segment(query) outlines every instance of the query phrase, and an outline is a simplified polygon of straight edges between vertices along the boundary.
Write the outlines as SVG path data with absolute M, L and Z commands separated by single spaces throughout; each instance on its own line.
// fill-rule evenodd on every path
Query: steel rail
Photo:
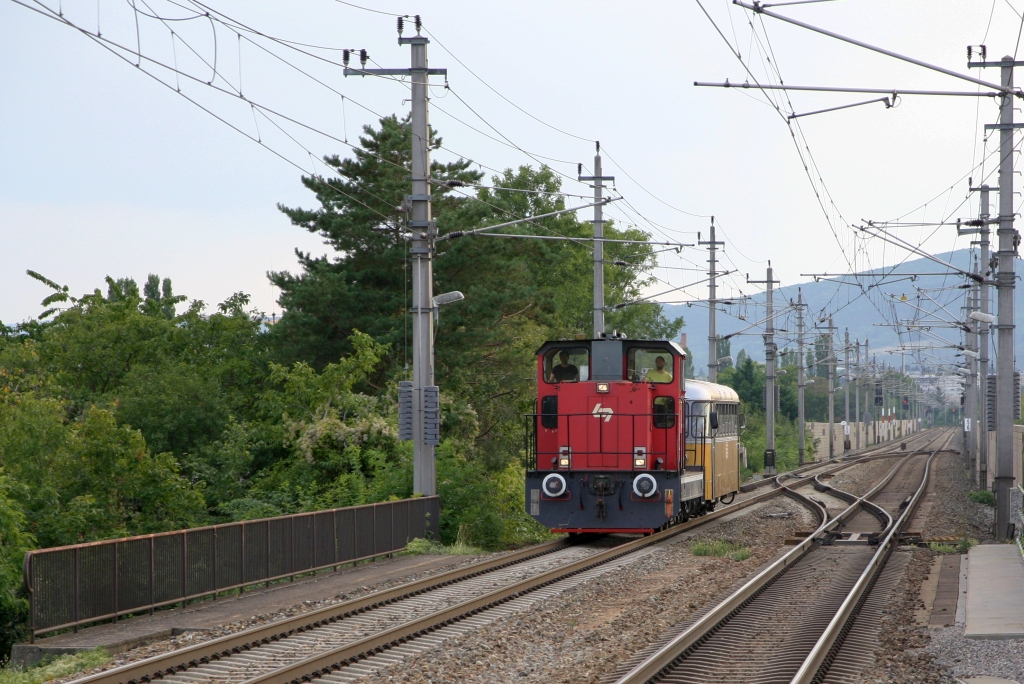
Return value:
M 787 495 L 796 499 L 817 513 L 823 522 L 827 519 L 827 512 L 817 503 L 787 487 L 781 486 L 685 523 L 678 524 L 650 536 L 641 538 L 496 590 L 492 592 L 359 640 L 285 666 L 277 670 L 246 680 L 242 684 L 294 684 L 311 681 L 388 649 L 543 587 L 651 546 L 735 512 L 780 495 Z
M 687 628 L 620 678 L 616 684 L 638 684 L 656 679 L 676 662 L 708 639 L 720 625 L 734 616 L 798 561 L 811 551 L 817 537 L 840 526 L 861 507 L 865 499 L 875 495 L 890 482 L 900 468 L 912 458 L 924 452 L 916 450 L 907 454 L 887 476 L 867 493 L 831 520 L 825 521 L 809 536 L 760 572 Z M 893 538 L 894 528 L 890 531 L 887 541 Z M 937 442 L 941 435 L 928 440 Z M 836 471 L 849 464 L 842 464 Z
M 927 459 L 921 481 L 909 504 L 888 531 L 887 535 L 837 612 L 793 678 L 790 684 L 808 684 L 821 681 L 825 675 L 854 620 L 882 568 L 898 542 L 898 534 L 911 518 L 928 484 L 931 464 L 936 455 L 947 448 L 956 433 L 951 433 L 942 446 L 934 451 Z
M 833 463 L 845 462 L 851 465 L 874 459 L 892 457 L 903 454 L 905 452 L 893 450 L 887 451 L 885 450 L 893 445 L 890 441 L 863 449 L 822 461 L 818 461 L 806 464 L 795 469 L 778 474 L 775 478 L 764 479 L 754 482 L 749 482 L 740 486 L 740 491 L 745 493 L 767 485 L 780 478 L 790 477 Z M 905 440 L 908 445 L 924 437 L 926 442 L 933 438 L 925 433 L 916 433 Z
M 219 658 L 238 653 L 360 613 L 387 605 L 403 599 L 530 560 L 569 547 L 563 539 L 556 539 L 502 556 L 407 583 L 313 611 L 173 651 L 73 681 L 72 684 L 128 684 L 132 682 L 149 681 L 152 677 L 181 671 Z
M 554 540 L 493 559 L 370 594 L 362 597 L 268 624 L 142 660 L 76 680 L 71 684 L 131 684 L 149 681 L 236 654 L 335 622 L 344 618 L 393 603 L 397 601 L 548 554 L 567 547 L 563 540 Z M 796 471 L 790 471 L 764 481 L 779 488 L 762 493 L 655 534 L 589 557 L 577 563 L 591 562 L 591 567 L 653 544 L 783 493 L 794 494 L 780 483 L 780 479 Z M 855 459 L 836 464 L 835 471 L 855 465 L 862 459 Z M 516 589 L 519 594 L 538 588 L 539 584 L 529 589 Z M 821 467 L 824 463 L 818 462 L 807 467 Z M 793 485 L 798 487 L 810 483 L 803 481 Z M 441 622 L 434 613 L 434 624 Z M 563 576 L 570 574 L 562 567 Z M 395 643 L 405 642 L 406 636 Z M 370 650 L 381 648 L 375 645 Z

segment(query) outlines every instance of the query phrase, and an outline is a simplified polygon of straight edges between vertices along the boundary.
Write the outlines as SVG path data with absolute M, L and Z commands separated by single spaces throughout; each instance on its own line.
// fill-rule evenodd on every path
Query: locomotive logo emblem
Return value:
M 604 422 L 609 423 L 613 414 L 613 409 L 609 407 L 602 407 L 602 403 L 598 403 L 595 407 L 592 415 L 597 418 L 603 418 Z

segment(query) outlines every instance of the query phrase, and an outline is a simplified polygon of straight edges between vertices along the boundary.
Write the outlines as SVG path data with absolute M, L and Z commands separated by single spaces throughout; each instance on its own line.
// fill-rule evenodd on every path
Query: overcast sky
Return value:
M 460 154 L 494 170 L 537 162 L 499 139 L 551 160 L 554 169 L 574 177 L 576 161 L 592 166 L 595 139 L 606 150 L 605 169 L 628 200 L 608 209 L 611 218 L 643 227 L 657 238 L 694 242 L 713 214 L 723 229 L 728 267 L 738 269 L 725 293 L 748 292 L 743 273 L 761 281 L 769 258 L 784 286 L 801 281 L 801 273 L 880 267 L 908 254 L 856 236 L 848 225 L 869 218 L 925 222 L 977 213 L 977 199 L 967 197 L 967 178 L 992 174 L 995 138 L 986 145 L 981 126 L 996 119 L 997 106 L 990 98 L 904 97 L 890 110 L 879 103 L 803 118 L 794 129 L 757 92 L 693 87 L 693 81 L 746 81 L 745 70 L 696 2 L 364 2 L 358 3 L 383 12 L 418 13 L 436 40 L 430 47 L 430 66 L 447 68 L 452 91 L 433 88 L 431 121 L 444 138 L 443 160 Z M 320 240 L 292 226 L 276 205 L 317 206 L 300 182 L 301 169 L 323 171 L 310 158 L 339 152 L 378 114 L 406 113 L 407 86 L 394 80 L 345 78 L 338 67 L 217 23 L 193 17 L 188 0 L 138 2 L 138 9 L 169 21 L 134 14 L 127 0 L 22 0 L 31 7 L 59 9 L 72 24 L 185 71 L 179 78 L 147 61 L 140 66 L 163 78 L 166 87 L 84 34 L 9 0 L 0 1 L 0 234 L 2 242 L 0 320 L 10 324 L 38 314 L 47 289 L 24 275 L 29 267 L 80 292 L 101 286 L 104 276 L 172 277 L 176 292 L 214 304 L 242 290 L 266 313 L 278 310 L 266 271 L 295 268 L 294 248 L 324 253 Z M 1022 0 L 840 0 L 777 9 L 788 16 L 966 74 L 966 46 L 987 43 L 990 59 L 1016 53 Z M 704 0 L 705 8 L 760 82 L 797 84 L 977 92 L 978 86 L 848 45 L 766 17 L 762 20 L 723 0 Z M 395 18 L 331 0 L 276 2 L 207 0 L 211 8 L 266 35 L 310 45 L 367 49 L 375 66 L 407 67 L 410 49 L 396 45 Z M 692 249 L 664 258 L 656 276 L 674 286 L 701 279 L 705 254 Z M 777 99 L 783 109 L 804 112 L 871 99 L 874 95 L 795 93 Z M 898 234 L 935 252 L 966 246 L 951 227 L 904 227 Z M 211 84 L 311 127 L 306 129 L 255 111 L 247 102 L 205 85 Z M 270 47 L 321 84 L 277 60 L 258 46 Z M 174 92 L 177 88 L 242 132 L 238 132 Z M 591 192 L 576 182 L 565 181 L 566 192 Z M 973 74 L 998 82 L 996 69 Z M 339 52 L 313 51 L 339 61 Z M 707 296 L 698 285 L 687 296 Z

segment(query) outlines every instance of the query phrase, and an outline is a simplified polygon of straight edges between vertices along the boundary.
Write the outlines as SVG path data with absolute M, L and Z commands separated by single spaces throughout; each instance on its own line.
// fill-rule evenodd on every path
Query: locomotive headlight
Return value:
M 657 482 L 653 476 L 647 473 L 643 473 L 634 479 L 633 484 L 633 491 L 637 496 L 645 498 L 651 497 L 657 493 Z
M 646 458 L 634 458 L 634 468 L 638 468 L 641 469 L 646 468 Z
M 604 382 L 600 382 L 596 384 L 596 391 L 599 393 L 608 393 L 610 388 L 609 383 Z
M 561 456 L 558 460 L 559 467 L 565 469 L 570 469 L 570 456 Z
M 552 497 L 558 497 L 565 493 L 567 486 L 565 478 L 561 475 L 556 473 L 550 473 L 542 480 L 542 489 L 547 496 Z

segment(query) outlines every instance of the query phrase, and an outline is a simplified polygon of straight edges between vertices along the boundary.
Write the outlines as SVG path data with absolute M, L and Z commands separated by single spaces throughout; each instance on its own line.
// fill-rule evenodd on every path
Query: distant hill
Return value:
M 969 281 L 956 275 L 924 275 L 911 280 L 909 273 L 942 273 L 943 266 L 923 258 L 908 261 L 895 269 L 879 269 L 872 271 L 873 277 L 860 279 L 868 294 L 864 297 L 858 285 L 838 284 L 835 280 L 809 281 L 775 290 L 774 297 L 776 310 L 785 308 L 791 300 L 796 302 L 798 287 L 809 306 L 810 315 L 805 317 L 806 344 L 813 342 L 812 325 L 828 325 L 817 321 L 821 309 L 834 311 L 834 325 L 839 329 L 835 343 L 841 343 L 844 330 L 848 327 L 851 341 L 869 339 L 871 352 L 880 362 L 885 361 L 897 366 L 901 363 L 899 354 L 883 354 L 899 347 L 899 339 L 893 328 L 876 326 L 894 318 L 894 312 L 902 321 L 911 318 L 916 313 L 912 307 L 892 300 L 890 294 L 900 298 L 905 295 L 909 303 L 918 304 L 916 287 L 924 289 L 951 313 L 961 317 L 960 307 L 965 303 L 962 289 L 939 292 L 929 291 L 959 285 Z M 705 374 L 707 361 L 708 311 L 706 306 L 667 305 L 663 308 L 668 317 L 684 317 L 686 324 L 684 330 L 698 373 Z M 717 331 L 721 335 L 737 332 L 765 318 L 765 294 L 754 295 L 745 307 L 741 304 L 725 307 L 732 315 L 718 312 Z M 742 348 L 757 361 L 764 361 L 763 324 L 731 339 L 731 351 L 734 359 Z M 795 348 L 797 324 L 795 311 L 776 318 L 776 328 L 788 331 L 777 333 L 778 348 Z M 1016 337 L 1015 357 L 1020 358 L 1024 348 L 1024 304 L 1015 306 L 1015 322 L 1019 331 Z M 940 259 L 966 269 L 970 262 L 970 250 L 964 249 L 937 255 Z M 933 333 L 955 343 L 962 343 L 962 337 L 956 330 L 936 328 Z M 953 359 L 954 350 L 933 350 L 938 357 Z M 921 296 L 921 307 L 929 311 L 936 310 L 937 306 Z M 996 311 L 996 295 L 993 287 L 990 296 L 990 312 Z M 1018 274 L 1024 271 L 1021 260 L 1016 259 L 1015 269 Z M 764 278 L 764 274 L 750 273 L 752 278 Z M 906 361 L 908 365 L 913 362 L 908 354 Z M 747 321 L 737 319 L 744 314 Z M 706 296 L 706 288 L 700 294 Z

